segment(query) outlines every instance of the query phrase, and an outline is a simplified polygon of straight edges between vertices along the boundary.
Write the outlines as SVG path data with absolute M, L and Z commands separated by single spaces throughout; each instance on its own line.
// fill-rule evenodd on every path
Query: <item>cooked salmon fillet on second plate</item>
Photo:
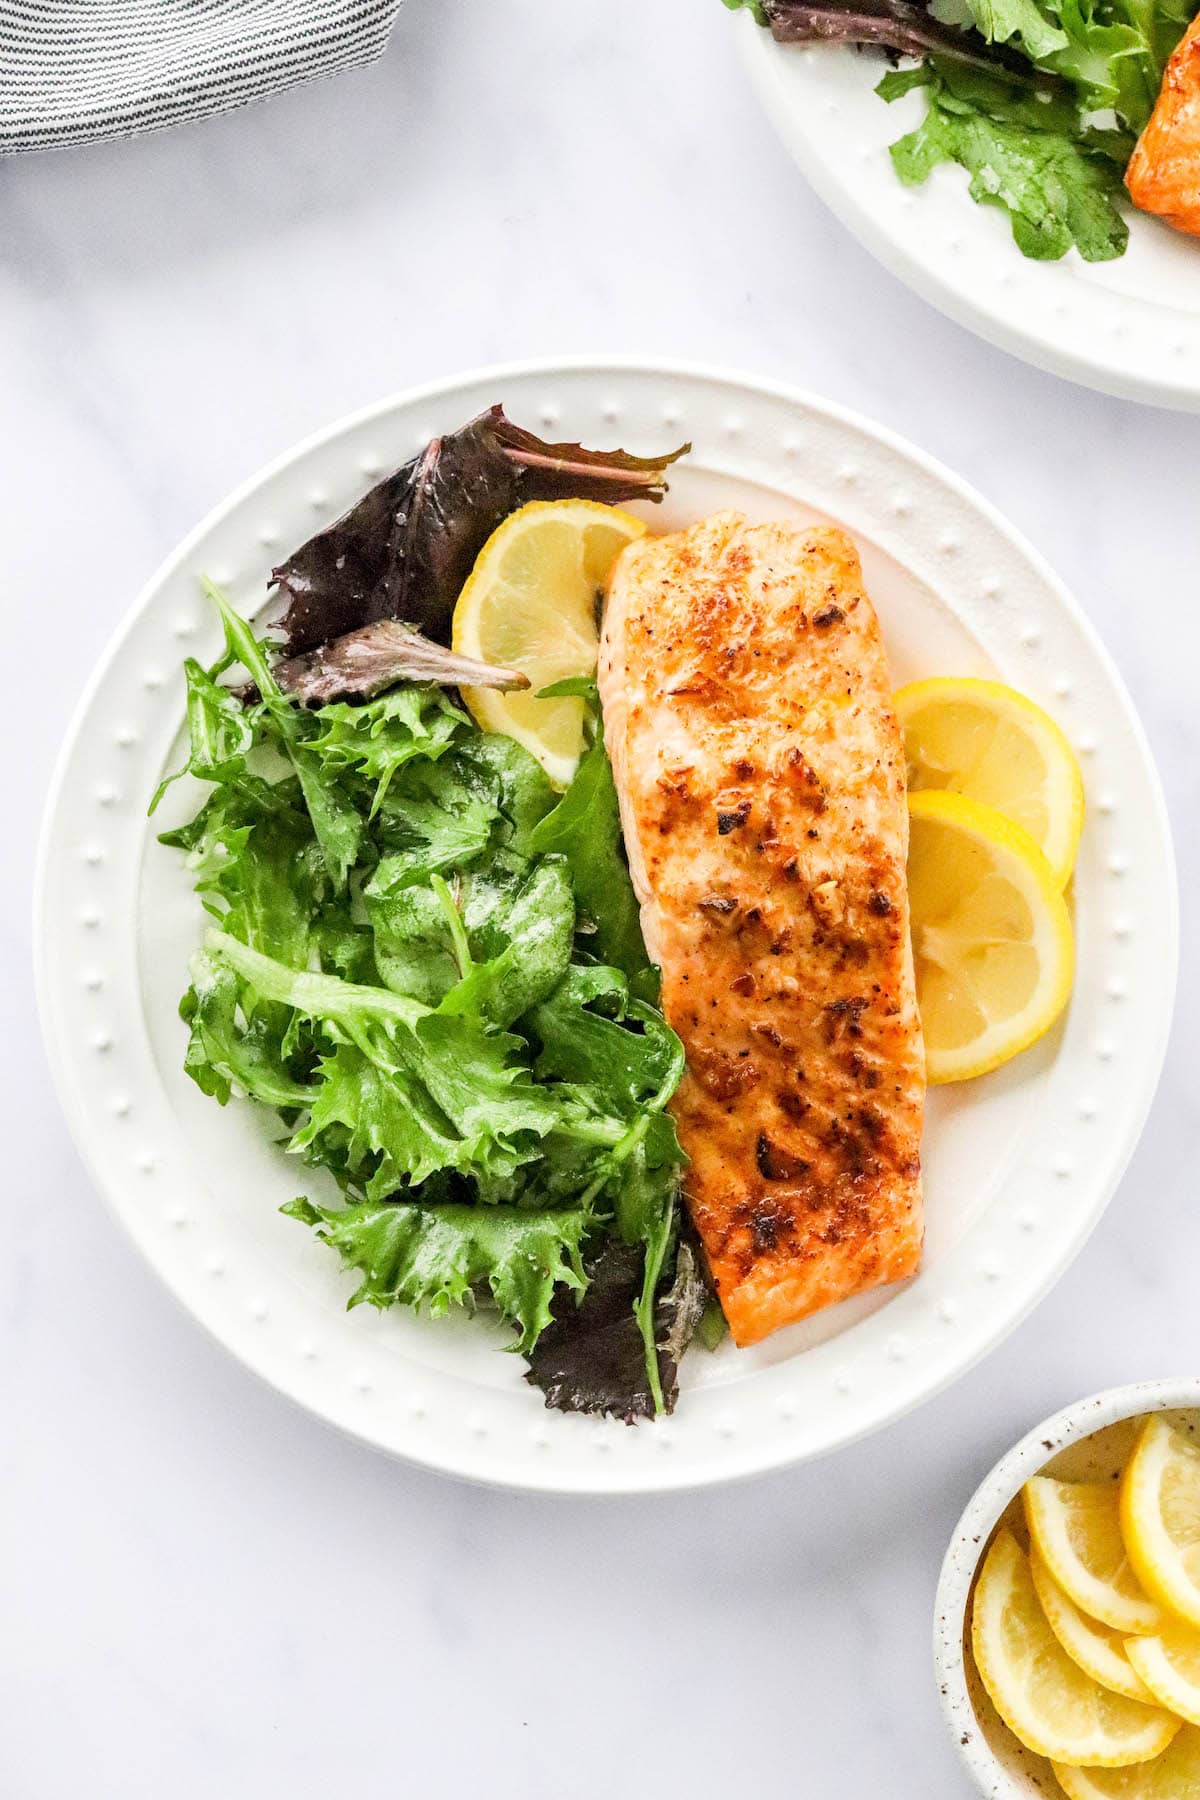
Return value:
M 1142 210 L 1158 215 L 1181 232 L 1200 236 L 1200 16 L 1196 17 L 1169 59 L 1158 98 L 1150 120 L 1137 143 L 1126 172 L 1126 185 L 1136 205 Z
M 685 1044 L 689 1066 L 672 1106 L 690 1165 L 684 1178 L 688 1200 L 735 1343 L 746 1345 L 841 1298 L 915 1273 L 923 1240 L 919 1152 L 926 1078 L 908 926 L 905 764 L 884 648 L 853 544 L 839 529 L 751 523 L 726 512 L 677 534 L 639 539 L 620 554 L 609 583 L 598 665 L 605 731 L 619 791 L 625 838 L 649 951 L 663 969 L 662 1010 Z

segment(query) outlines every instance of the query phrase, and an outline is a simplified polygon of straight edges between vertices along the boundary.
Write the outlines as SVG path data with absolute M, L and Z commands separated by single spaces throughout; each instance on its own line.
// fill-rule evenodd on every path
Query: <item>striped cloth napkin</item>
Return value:
M 381 53 L 402 0 L 0 0 L 0 153 L 37 150 L 159 128 L 222 111 L 318 76 L 372 60 Z

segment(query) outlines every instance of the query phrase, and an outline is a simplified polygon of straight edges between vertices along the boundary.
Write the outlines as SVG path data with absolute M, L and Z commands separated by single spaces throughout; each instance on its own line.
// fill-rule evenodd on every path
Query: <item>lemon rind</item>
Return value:
M 1155 1414 L 1146 1419 L 1120 1486 L 1120 1522 L 1129 1560 L 1147 1593 L 1170 1615 L 1200 1629 L 1200 1592 L 1188 1578 L 1176 1579 L 1163 1572 L 1177 1561 L 1174 1545 L 1163 1528 L 1150 1526 L 1149 1517 L 1158 1515 L 1157 1498 L 1160 1482 L 1151 1465 L 1152 1457 L 1160 1466 L 1170 1443 L 1171 1427 Z M 1166 1541 L 1167 1555 L 1155 1554 L 1148 1546 L 1149 1538 L 1160 1534 Z
M 1110 1666 L 1099 1657 L 1093 1658 L 1081 1649 L 1080 1637 L 1071 1637 L 1066 1621 L 1072 1613 L 1082 1618 L 1085 1636 L 1087 1625 L 1102 1625 L 1101 1621 L 1091 1620 L 1055 1579 L 1046 1562 L 1034 1547 L 1030 1556 L 1030 1566 L 1035 1588 L 1048 1624 L 1063 1649 L 1081 1670 L 1100 1685 L 1123 1697 L 1138 1700 L 1145 1704 L 1160 1704 L 1156 1695 L 1139 1677 L 1123 1646 L 1112 1645 L 1115 1662 L 1127 1666 L 1119 1670 L 1119 1680 L 1114 1680 Z M 1126 1644 L 1143 1641 L 1126 1638 Z
M 1200 1727 L 1200 1688 L 1177 1677 L 1161 1639 L 1155 1636 L 1129 1639 L 1126 1653 L 1144 1685 L 1152 1696 L 1155 1703 L 1174 1713 L 1186 1723 Z

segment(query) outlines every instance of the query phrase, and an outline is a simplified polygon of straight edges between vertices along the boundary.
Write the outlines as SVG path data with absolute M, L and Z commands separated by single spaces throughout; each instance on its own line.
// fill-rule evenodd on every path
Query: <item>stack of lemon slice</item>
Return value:
M 980 1677 L 1002 1719 L 1028 1748 L 1049 1759 L 1068 1800 L 1195 1800 L 1200 1793 L 1200 1441 L 1157 1415 L 1146 1419 L 1119 1485 L 1033 1478 L 1022 1492 L 1028 1551 L 1010 1529 L 1000 1530 L 987 1553 L 973 1594 L 971 1646 Z
M 912 684 L 895 695 L 907 760 L 910 821 L 909 885 L 914 955 L 930 1082 L 951 1082 L 986 1073 L 1030 1046 L 1048 1030 L 1067 1003 L 1073 976 L 1073 937 L 1063 892 L 1070 880 L 1083 819 L 1083 787 L 1078 765 L 1062 732 L 1044 712 L 1015 690 L 990 681 L 946 677 Z

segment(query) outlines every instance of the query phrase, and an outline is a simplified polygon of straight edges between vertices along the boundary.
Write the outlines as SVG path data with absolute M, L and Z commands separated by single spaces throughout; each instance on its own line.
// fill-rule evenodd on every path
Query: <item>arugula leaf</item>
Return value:
M 529 1012 L 527 1024 L 541 1047 L 534 1067 L 539 1076 L 558 1078 L 596 1095 L 598 1109 L 628 1118 L 646 1108 L 659 1109 L 678 1085 L 685 1061 L 681 1042 L 655 1009 L 629 997 L 628 987 L 618 970 L 575 966 L 570 967 L 553 993 Z M 604 1001 L 606 1012 L 596 1010 L 596 1000 Z
M 363 1280 L 348 1302 L 350 1307 L 366 1302 L 382 1309 L 398 1301 L 442 1316 L 454 1306 L 473 1308 L 476 1286 L 485 1284 L 502 1316 L 519 1330 L 517 1348 L 527 1355 L 550 1322 L 552 1296 L 559 1287 L 581 1292 L 586 1284 L 581 1247 L 593 1222 L 585 1210 L 530 1211 L 518 1207 L 359 1202 L 341 1209 L 326 1209 L 302 1198 L 283 1207 L 281 1211 L 316 1228 L 319 1236 L 339 1252 L 345 1265 L 362 1271 Z
M 1042 59 L 1067 46 L 1068 40 L 1066 33 L 1047 19 L 1035 0 L 967 0 L 970 18 L 985 39 L 993 43 L 1017 42 L 1033 60 Z
M 969 81 L 928 65 L 921 73 L 930 98 L 922 125 L 892 146 L 891 157 L 898 176 L 907 186 L 922 183 L 940 161 L 954 161 L 969 171 L 969 191 L 975 200 L 1008 210 L 1016 243 L 1025 255 L 1040 260 L 1056 260 L 1075 244 L 1085 261 L 1103 261 L 1122 255 L 1128 240 L 1128 226 L 1115 204 L 1121 190 L 1120 173 L 1103 147 L 1080 132 L 1036 128 L 1025 122 L 1030 108 L 1039 104 L 1027 94 L 1013 94 L 1007 103 L 996 98 L 1001 85 L 971 73 Z M 919 83 L 886 77 L 877 90 L 887 100 Z M 1006 103 L 1012 117 L 997 117 Z
M 1098 112 L 1112 108 L 1134 137 L 1142 131 L 1157 99 L 1167 61 L 1195 12 L 1193 0 L 1042 0 L 1063 29 L 1067 41 L 1062 48 L 1041 58 L 1042 65 L 1067 78 L 1074 85 L 1085 111 Z
M 618 799 L 602 732 L 598 732 L 561 801 L 532 830 L 529 841 L 533 853 L 564 855 L 570 864 L 576 899 L 592 930 L 599 959 L 622 970 L 628 976 L 653 989 L 644 979 L 649 966 L 640 926 L 639 909 L 622 848 Z

